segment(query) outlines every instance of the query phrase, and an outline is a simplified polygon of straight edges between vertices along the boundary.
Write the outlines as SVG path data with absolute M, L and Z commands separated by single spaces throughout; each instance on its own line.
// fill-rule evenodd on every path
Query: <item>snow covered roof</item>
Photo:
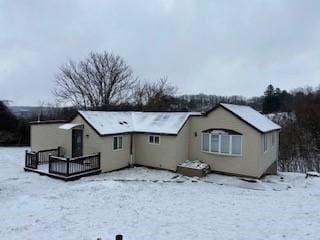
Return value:
M 177 135 L 184 124 L 191 115 L 196 116 L 201 116 L 202 114 L 198 112 L 146 112 L 124 111 L 79 111 L 79 114 L 101 135 L 108 135 L 132 132 L 151 133 Z M 266 117 L 255 110 L 248 106 L 245 106 L 221 103 L 219 106 L 221 106 L 233 113 L 245 122 L 261 132 L 267 132 L 280 129 L 281 127 L 270 120 Z
M 200 113 L 190 112 L 136 112 L 128 111 L 124 112 L 118 111 L 79 111 L 80 115 L 101 135 L 106 135 L 130 132 L 145 132 L 163 134 L 172 134 L 176 135 L 182 127 L 187 120 L 190 115 L 201 115 Z
M 71 123 L 68 123 L 64 124 L 58 127 L 61 129 L 68 130 L 69 130 L 75 127 L 81 126 L 83 124 Z
M 263 133 L 275 130 L 279 130 L 281 127 L 272 121 L 268 119 L 268 118 L 252 108 L 248 106 L 230 104 L 220 103 L 220 105 L 234 114 L 250 125 Z

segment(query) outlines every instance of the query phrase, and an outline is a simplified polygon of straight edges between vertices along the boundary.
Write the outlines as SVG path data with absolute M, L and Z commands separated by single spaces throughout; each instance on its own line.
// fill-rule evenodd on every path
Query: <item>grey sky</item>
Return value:
M 70 59 L 78 60 L 87 55 L 91 50 L 98 51 L 106 50 L 123 56 L 141 79 L 154 80 L 166 75 L 172 83 L 178 86 L 180 93 L 204 93 L 222 95 L 243 95 L 248 97 L 261 94 L 269 83 L 281 88 L 290 89 L 300 86 L 317 86 L 320 82 L 320 1 L 293 0 L 283 1 L 279 0 L 221 1 L 208 0 L 180 1 L 169 0 L 121 1 L 77 0 L 29 1 L 0 0 L 0 98 L 12 100 L 14 105 L 36 105 L 39 101 L 54 102 L 51 92 L 54 86 L 54 76 L 58 70 L 58 66 Z

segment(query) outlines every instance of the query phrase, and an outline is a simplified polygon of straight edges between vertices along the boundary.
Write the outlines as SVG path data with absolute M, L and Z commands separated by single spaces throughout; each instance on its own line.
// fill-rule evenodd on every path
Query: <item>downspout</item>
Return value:
M 131 132 L 130 135 L 130 164 L 129 162 L 130 167 L 133 167 L 133 136 Z

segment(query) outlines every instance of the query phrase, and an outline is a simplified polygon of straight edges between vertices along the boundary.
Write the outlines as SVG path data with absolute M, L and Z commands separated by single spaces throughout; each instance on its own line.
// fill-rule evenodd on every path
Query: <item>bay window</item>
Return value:
M 233 155 L 238 156 L 242 155 L 242 135 L 236 132 L 229 130 L 228 131 L 224 130 L 215 130 L 211 131 L 206 131 L 202 133 L 202 143 L 201 150 L 204 152 L 217 154 L 228 155 Z
M 219 135 L 212 135 L 211 138 L 211 152 L 215 152 L 218 153 L 219 151 Z
M 229 154 L 230 148 L 230 136 L 228 135 L 222 135 L 220 136 L 221 140 L 221 146 L 220 151 L 221 153 L 225 153 Z
M 232 137 L 232 154 L 239 154 L 239 155 L 241 154 L 242 138 L 243 137 L 235 135 L 233 136 Z

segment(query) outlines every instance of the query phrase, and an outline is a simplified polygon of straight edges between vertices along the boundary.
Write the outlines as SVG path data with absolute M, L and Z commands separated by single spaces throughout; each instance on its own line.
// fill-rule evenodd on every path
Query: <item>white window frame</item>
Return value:
M 263 139 L 263 150 L 265 154 L 268 150 L 268 134 L 264 134 Z
M 233 154 L 231 152 L 232 143 L 231 138 L 232 135 L 220 135 L 219 140 L 220 145 L 219 148 L 219 153 L 222 154 L 229 155 Z M 221 145 L 222 141 L 222 137 L 224 137 L 228 138 L 228 140 L 229 146 L 227 146 L 228 148 L 228 153 L 226 152 L 222 152 L 221 146 L 222 144 Z M 212 135 L 213 134 L 210 134 L 210 140 Z
M 210 152 L 211 142 L 210 144 L 211 138 L 209 133 L 202 133 L 201 136 L 201 151 L 206 152 Z M 209 135 L 209 137 L 208 142 L 209 140 L 208 147 L 209 151 L 207 151 L 203 150 L 203 138 L 205 134 L 208 135 Z M 219 148 L 220 150 L 220 145 Z
M 112 146 L 113 145 L 112 147 L 114 152 L 115 151 L 119 151 L 123 149 L 123 136 L 121 135 L 116 135 L 118 136 L 113 136 Z M 114 141 L 115 137 L 117 140 L 117 148 L 115 148 Z M 121 148 L 119 148 L 119 140 L 121 137 Z
M 160 145 L 160 135 L 148 135 L 148 144 L 156 145 Z M 150 141 L 150 137 L 153 137 L 153 142 Z M 159 140 L 157 144 L 155 140 L 155 139 L 158 138 Z
M 231 135 L 231 140 L 230 149 L 230 153 L 233 155 L 237 155 L 242 156 L 242 152 L 243 140 L 243 135 Z M 240 154 L 233 154 L 232 151 L 232 138 L 235 136 L 239 136 L 240 138 Z
M 243 149 L 243 135 L 228 134 L 224 136 L 229 136 L 229 153 L 222 153 L 221 150 L 221 138 L 222 134 L 213 134 L 205 132 L 202 132 L 201 137 L 201 151 L 206 153 L 218 155 L 229 156 L 236 156 L 241 157 L 243 152 L 242 147 Z M 241 138 L 240 145 L 241 143 L 240 150 L 240 154 L 233 154 L 232 151 L 232 136 L 240 136 Z M 214 136 L 212 135 L 219 136 L 219 147 L 218 152 L 212 152 L 211 149 L 211 136 Z M 209 151 L 207 151 L 203 150 L 203 136 L 204 134 L 208 134 L 209 136 Z
M 220 153 L 221 145 L 221 135 L 219 134 L 213 134 L 214 136 L 218 136 L 218 150 L 217 152 L 213 151 L 212 150 L 212 146 L 211 142 L 212 144 L 211 140 L 212 142 L 211 137 L 212 137 L 210 133 L 209 136 L 210 134 L 209 139 L 210 143 L 209 144 L 209 152 L 211 153 L 215 153 L 219 154 Z

